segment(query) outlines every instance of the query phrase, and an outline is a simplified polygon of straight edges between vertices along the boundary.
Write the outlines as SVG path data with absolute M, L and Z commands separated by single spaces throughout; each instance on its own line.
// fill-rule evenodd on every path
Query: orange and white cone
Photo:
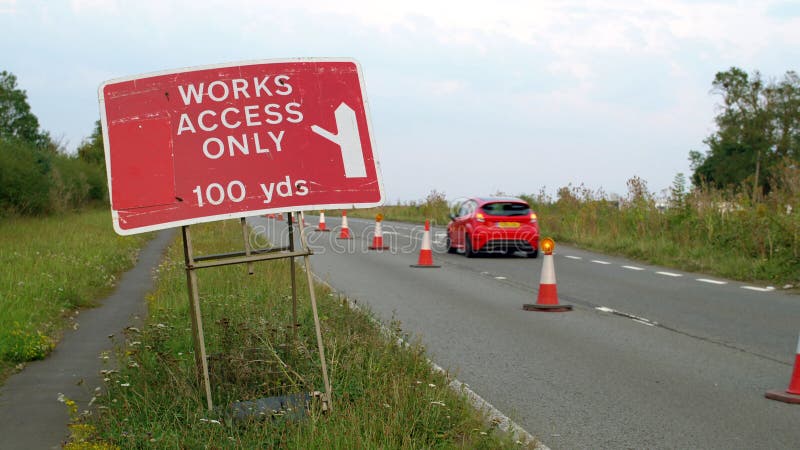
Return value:
M 337 239 L 352 239 L 349 228 L 347 220 L 346 211 L 342 211 L 342 222 L 340 234 Z
M 417 265 L 410 265 L 410 267 L 419 268 L 435 268 L 442 267 L 439 265 L 434 265 L 433 263 L 431 245 L 430 228 L 430 224 L 429 220 L 425 220 L 425 228 L 423 236 L 422 245 L 419 256 Z
M 523 309 L 529 311 L 563 312 L 572 310 L 572 305 L 564 304 L 560 304 L 558 299 L 556 278 L 554 267 L 553 252 L 555 244 L 553 240 L 549 238 L 544 238 L 541 243 L 541 248 L 544 254 L 540 285 L 536 304 L 524 304 Z
M 381 225 L 383 217 L 382 213 L 376 216 L 375 229 L 372 245 L 368 247 L 371 250 L 385 250 L 389 249 L 389 246 L 384 245 L 383 240 L 382 225 Z
M 765 392 L 765 397 L 771 399 L 789 403 L 800 404 L 800 338 L 799 338 L 797 347 L 793 372 L 790 381 L 788 389 L 784 391 L 773 390 Z
M 316 229 L 316 231 L 326 232 L 330 232 L 330 230 L 326 228 L 325 215 L 324 211 L 320 211 L 320 217 L 318 226 Z

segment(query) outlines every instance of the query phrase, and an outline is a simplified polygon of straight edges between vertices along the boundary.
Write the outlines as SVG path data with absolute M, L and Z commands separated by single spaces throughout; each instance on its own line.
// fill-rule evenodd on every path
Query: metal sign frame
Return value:
M 247 225 L 244 217 L 240 218 L 245 244 L 245 251 L 194 257 L 190 225 L 181 226 L 182 235 L 193 338 L 195 362 L 198 373 L 198 379 L 203 386 L 208 410 L 213 410 L 213 404 L 200 303 L 197 270 L 236 264 L 247 264 L 248 273 L 253 275 L 253 262 L 275 260 L 289 258 L 290 262 L 292 294 L 292 322 L 293 336 L 296 337 L 297 321 L 297 295 L 295 271 L 295 257 L 303 256 L 314 322 L 325 392 L 321 399 L 323 410 L 332 411 L 331 388 L 328 374 L 312 274 L 310 264 L 310 257 L 313 253 L 308 246 L 303 219 L 297 220 L 300 233 L 301 249 L 296 249 L 294 242 L 294 218 L 296 213 L 288 213 L 289 246 L 252 250 L 249 245 Z

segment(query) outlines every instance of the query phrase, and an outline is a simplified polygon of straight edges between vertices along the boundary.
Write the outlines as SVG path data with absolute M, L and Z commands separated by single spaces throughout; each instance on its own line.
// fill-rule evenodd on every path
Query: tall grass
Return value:
M 109 211 L 105 210 L 91 210 L 84 213 L 56 215 L 41 218 L 21 217 L 5 218 L 0 223 L 0 319 L 0 381 L 13 364 L 44 357 L 51 349 L 67 316 L 75 309 L 92 305 L 111 290 L 119 274 L 134 264 L 138 250 L 148 237 L 141 235 L 134 237 L 120 237 L 113 232 Z
M 649 192 L 644 181 L 635 177 L 628 181 L 628 197 L 613 202 L 601 191 L 593 191 L 582 186 L 568 186 L 560 189 L 556 201 L 541 193 L 535 196 L 525 196 L 539 214 L 541 230 L 561 241 L 573 243 L 585 248 L 631 257 L 651 263 L 714 274 L 723 277 L 781 285 L 789 284 L 796 286 L 800 283 L 800 168 L 785 165 L 778 176 L 777 188 L 761 201 L 754 203 L 750 196 L 731 190 L 723 191 L 704 187 L 688 192 L 673 188 L 666 202 L 658 207 L 653 193 Z
M 295 448 L 299 449 L 418 448 L 519 448 L 484 425 L 481 416 L 447 386 L 447 380 L 429 369 L 422 346 L 399 347 L 376 328 L 367 314 L 350 308 L 347 302 L 322 287 L 316 286 L 333 397 L 333 412 L 323 413 L 315 406 L 303 421 L 281 417 L 237 423 L 227 422 L 224 410 L 230 402 L 323 389 L 305 276 L 299 276 L 299 324 L 296 341 L 292 336 L 288 261 L 258 263 L 256 274 L 248 277 L 244 266 L 229 266 L 199 272 L 199 282 L 215 409 L 208 412 L 196 377 L 181 243 L 175 242 L 160 269 L 156 290 L 149 296 L 150 318 L 146 328 L 129 332 L 127 350 L 120 350 L 120 372 L 107 372 L 107 394 L 99 398 L 100 412 L 83 420 L 92 432 L 82 438 L 88 442 L 123 448 Z M 195 247 L 205 252 L 223 252 L 242 247 L 238 221 L 192 227 Z
M 687 191 L 680 176 L 670 191 L 658 201 L 655 193 L 649 191 L 645 181 L 637 177 L 630 178 L 626 197 L 613 199 L 603 191 L 570 185 L 560 188 L 555 200 L 542 189 L 538 194 L 521 194 L 539 215 L 540 232 L 559 241 L 602 252 L 626 256 L 651 263 L 707 273 L 734 279 L 800 287 L 800 167 L 789 162 L 776 167 L 770 184 L 775 189 L 754 203 L 747 186 L 737 189 L 720 190 L 704 186 Z M 449 222 L 449 209 L 443 195 L 435 191 L 424 201 L 403 203 L 373 209 L 348 211 L 348 216 L 370 218 L 379 212 L 388 220 L 422 223 L 427 217 L 441 226 Z

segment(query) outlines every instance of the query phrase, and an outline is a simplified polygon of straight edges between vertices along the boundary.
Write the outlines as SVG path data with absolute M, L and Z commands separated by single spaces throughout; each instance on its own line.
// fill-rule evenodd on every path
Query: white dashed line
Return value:
M 644 269 L 639 267 L 634 266 L 630 266 L 626 265 L 625 266 L 621 266 L 626 269 L 638 271 L 642 271 L 646 269 Z
M 613 313 L 614 311 L 613 309 L 602 306 L 598 307 L 595 307 L 595 309 L 603 312 Z
M 606 261 L 596 260 L 591 260 L 591 262 L 604 265 L 610 265 L 611 263 Z
M 656 325 L 647 321 L 636 318 L 637 319 L 632 319 L 633 321 L 649 326 L 651 326 L 652 327 Z
M 495 276 L 494 278 L 498 280 L 506 280 L 507 278 L 508 277 L 500 276 Z
M 565 257 L 570 259 L 577 260 L 581 260 L 582 258 L 583 257 L 569 255 L 565 255 Z
M 658 274 L 671 277 L 682 277 L 682 275 L 680 274 L 668 272 L 658 271 L 659 272 L 655 272 Z
M 760 292 L 770 292 L 774 290 L 775 288 L 770 286 L 765 288 L 750 286 L 741 286 L 742 289 L 745 289 Z
M 728 283 L 724 281 L 722 281 L 709 279 L 701 278 L 702 279 L 697 279 L 697 281 L 713 284 L 720 285 L 724 285 Z

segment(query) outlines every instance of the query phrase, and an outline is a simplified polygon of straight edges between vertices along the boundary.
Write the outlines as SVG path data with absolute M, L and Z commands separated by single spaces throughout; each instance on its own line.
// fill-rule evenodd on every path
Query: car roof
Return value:
M 523 203 L 527 204 L 526 201 L 519 198 L 513 197 L 476 197 L 472 198 L 478 202 L 478 203 L 483 204 L 495 202 L 510 202 Z

